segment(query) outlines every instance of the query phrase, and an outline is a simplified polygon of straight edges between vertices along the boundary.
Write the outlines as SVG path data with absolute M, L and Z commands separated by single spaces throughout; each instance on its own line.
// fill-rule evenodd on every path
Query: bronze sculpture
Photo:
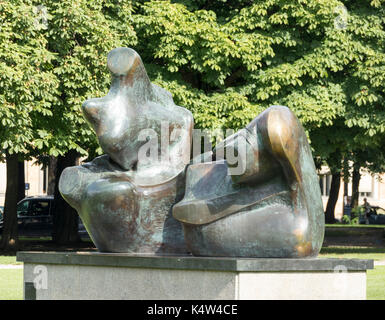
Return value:
M 107 64 L 112 76 L 112 85 L 107 97 L 87 100 L 83 105 L 84 115 L 96 133 L 100 144 L 106 154 L 80 166 L 65 169 L 60 179 L 59 188 L 65 200 L 77 210 L 86 228 L 98 249 L 103 252 L 160 253 L 186 253 L 190 251 L 193 255 L 259 257 L 304 257 L 317 255 L 323 242 L 324 220 L 321 197 L 313 160 L 304 130 L 295 115 L 286 107 L 275 106 L 267 109 L 246 127 L 217 145 L 213 153 L 215 160 L 188 164 L 190 158 L 193 117 L 189 111 L 175 105 L 169 93 L 150 82 L 140 57 L 134 50 L 127 48 L 117 48 L 108 53 Z M 161 137 L 162 141 L 160 151 L 152 136 Z M 237 157 L 236 165 L 228 156 L 229 151 Z M 240 173 L 234 171 L 236 166 L 243 168 Z
M 112 84 L 109 93 L 103 98 L 87 100 L 83 105 L 83 113 L 97 135 L 101 147 L 107 154 L 81 166 L 66 168 L 63 172 L 58 186 L 64 199 L 77 210 L 87 230 L 98 249 L 104 252 L 130 252 L 185 253 L 186 249 L 180 224 L 171 217 L 171 207 L 183 194 L 184 188 L 183 179 L 185 164 L 190 158 L 190 143 L 193 124 L 193 117 L 188 110 L 175 105 L 170 94 L 165 90 L 151 83 L 148 77 L 140 57 L 134 50 L 127 48 L 116 48 L 109 53 L 107 63 L 112 75 Z M 152 135 L 170 136 L 166 145 L 168 157 L 164 159 L 156 159 L 161 156 L 159 149 L 151 158 L 139 157 L 140 150 L 152 141 L 147 138 Z M 162 122 L 167 122 L 167 126 L 162 126 Z M 143 133 L 142 139 L 138 138 Z
M 189 165 L 187 173 L 185 198 L 173 207 L 173 216 L 183 223 L 186 242 L 193 255 L 214 256 L 270 257 L 301 257 L 316 256 L 321 248 L 324 232 L 324 216 L 318 179 L 308 142 L 304 130 L 295 115 L 287 107 L 273 106 L 266 110 L 256 118 L 244 129 L 219 144 L 214 151 L 216 161 Z M 223 150 L 235 149 L 239 162 L 243 164 L 243 173 L 239 175 L 228 175 L 229 166 L 225 158 Z M 239 151 L 243 145 L 243 152 Z

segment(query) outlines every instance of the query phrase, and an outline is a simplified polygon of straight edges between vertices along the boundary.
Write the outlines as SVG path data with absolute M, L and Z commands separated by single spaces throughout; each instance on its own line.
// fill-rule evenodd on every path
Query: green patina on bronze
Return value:
M 270 107 L 253 120 L 247 127 L 217 145 L 213 151 L 214 161 L 209 161 L 210 153 L 198 158 L 205 159 L 203 163 L 196 163 L 197 157 L 185 168 L 190 159 L 193 118 L 189 111 L 175 105 L 169 93 L 150 82 L 140 57 L 134 50 L 127 48 L 116 48 L 108 54 L 107 65 L 112 74 L 112 85 L 107 97 L 87 100 L 83 105 L 84 115 L 96 133 L 105 155 L 83 165 L 65 169 L 60 179 L 59 188 L 66 201 L 77 210 L 96 246 L 103 252 L 160 253 L 165 254 L 190 252 L 194 255 L 233 257 L 315 257 L 322 246 L 324 231 L 324 215 L 318 179 L 307 138 L 299 121 L 288 108 L 280 106 Z M 167 135 L 167 161 L 149 161 L 140 156 L 140 151 L 149 141 L 138 137 L 147 129 L 151 129 L 154 134 L 160 137 Z M 229 155 L 236 155 L 237 163 L 230 159 Z M 179 132 L 178 139 L 171 139 L 175 132 Z M 165 133 L 162 122 L 167 122 L 168 126 Z
M 193 164 L 188 167 L 186 179 L 186 190 L 184 199 L 173 207 L 173 216 L 184 224 L 185 239 L 188 247 L 194 255 L 209 256 L 272 257 L 316 257 L 322 245 L 324 233 L 324 215 L 318 179 L 308 142 L 304 130 L 296 117 L 287 107 L 273 106 L 266 110 L 256 118 L 243 130 L 228 138 L 215 148 L 214 155 L 216 161 L 212 162 Z M 235 175 L 227 175 L 232 168 L 226 160 L 226 154 L 237 154 L 243 167 L 243 173 Z

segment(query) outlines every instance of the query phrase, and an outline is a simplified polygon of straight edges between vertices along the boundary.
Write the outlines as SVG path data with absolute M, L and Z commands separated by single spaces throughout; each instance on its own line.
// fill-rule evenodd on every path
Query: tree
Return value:
M 356 208 L 359 204 L 359 187 L 361 176 L 361 169 L 365 168 L 372 174 L 385 172 L 385 156 L 384 141 L 380 146 L 375 145 L 361 150 L 356 150 L 348 155 L 349 160 L 352 164 L 352 207 Z
M 25 173 L 24 160 L 19 160 L 18 163 L 18 176 L 17 183 L 18 187 L 17 196 L 17 202 L 18 202 L 25 198 Z
M 328 163 L 336 180 L 342 168 L 342 161 L 350 155 L 370 148 L 374 152 L 382 147 L 385 134 L 384 86 L 385 44 L 385 6 L 382 0 L 341 1 L 335 0 L 270 0 L 260 1 L 238 0 L 227 1 L 219 0 L 130 1 L 106 0 L 96 2 L 89 0 L 40 1 L 46 10 L 46 23 L 40 24 L 34 20 L 34 1 L 15 0 L 12 4 L 1 4 L 4 27 L 0 33 L 5 50 L 1 53 L 0 116 L 3 125 L 11 128 L 0 138 L 3 149 L 27 155 L 66 156 L 74 150 L 81 156 L 93 155 L 101 152 L 94 135 L 81 114 L 81 105 L 87 98 L 104 96 L 109 86 L 109 77 L 105 65 L 107 53 L 114 47 L 123 46 L 134 47 L 142 57 L 151 80 L 170 91 L 176 103 L 192 110 L 197 128 L 240 129 L 267 107 L 274 104 L 286 105 L 294 111 L 306 129 L 317 164 Z M 327 209 L 328 220 L 334 211 L 335 203 L 333 196 Z
M 17 235 L 16 205 L 18 200 L 22 196 L 22 192 L 18 192 L 18 186 L 19 168 L 18 161 L 22 161 L 27 158 L 30 151 L 35 148 L 34 141 L 40 134 L 34 130 L 33 123 L 37 117 L 51 114 L 50 105 L 55 100 L 56 86 L 56 79 L 46 68 L 54 57 L 46 48 L 47 41 L 41 33 L 41 26 L 37 18 L 35 7 L 32 1 L 15 0 L 11 2 L 0 2 L 0 40 L 1 44 L 0 59 L 0 120 L 2 125 L 0 129 L 0 145 L 6 155 L 7 167 L 7 185 L 4 214 L 4 224 L 2 236 L 1 248 L 5 250 L 16 250 L 18 242 Z
M 138 51 L 143 53 L 151 76 L 158 83 L 172 92 L 177 103 L 192 109 L 197 127 L 206 128 L 230 128 L 239 129 L 269 105 L 282 104 L 289 106 L 298 116 L 308 133 L 317 163 L 327 163 L 331 169 L 335 181 L 342 167 L 341 161 L 347 153 L 361 150 L 370 145 L 380 147 L 380 142 L 383 138 L 385 113 L 381 106 L 384 96 L 384 6 L 382 1 L 285 1 L 275 0 L 251 2 L 247 1 L 231 1 L 225 4 L 219 1 L 168 1 L 144 2 L 138 6 L 138 13 L 135 17 L 135 27 L 138 37 Z M 334 181 L 327 215 L 334 214 L 338 182 Z
M 130 25 L 131 13 L 132 9 L 130 3 L 123 1 L 106 0 L 97 2 L 88 0 L 71 0 L 59 1 L 47 0 L 42 2 L 48 13 L 46 35 L 49 51 L 56 57 L 52 62 L 52 73 L 58 81 L 57 98 L 51 109 L 52 113 L 45 117 L 41 117 L 35 127 L 41 133 L 41 138 L 35 141 L 39 151 L 52 157 L 58 157 L 55 178 L 54 195 L 54 234 L 53 239 L 59 243 L 73 242 L 78 240 L 77 233 L 77 225 L 78 217 L 75 211 L 66 204 L 58 191 L 58 184 L 61 173 L 67 165 L 75 165 L 75 157 L 93 155 L 101 152 L 100 148 L 97 143 L 95 135 L 82 116 L 81 109 L 82 103 L 89 98 L 102 96 L 108 91 L 110 78 L 106 66 L 106 57 L 108 52 L 115 47 L 132 45 L 135 41 L 135 33 Z
M 11 154 L 6 153 L 7 173 L 7 177 L 13 175 L 14 179 L 9 179 L 7 183 L 5 199 L 4 214 L 2 237 L 0 245 L 1 249 L 5 251 L 16 251 L 18 247 L 18 226 L 16 213 L 16 209 L 18 194 L 18 158 L 17 154 Z
M 55 183 L 54 196 L 53 210 L 54 214 L 53 234 L 52 236 L 54 241 L 59 244 L 64 244 L 76 242 L 80 242 L 80 238 L 78 234 L 78 221 L 79 217 L 75 209 L 74 209 L 64 200 L 60 194 L 58 187 L 58 183 Z M 57 160 L 56 175 L 58 178 L 66 167 L 76 165 L 76 161 L 78 157 L 76 150 L 71 150 L 63 156 L 59 156 Z
M 1 80 L 0 87 L 0 118 L 2 125 L 0 142 L 3 149 L 10 154 L 16 153 L 26 158 L 35 157 L 42 159 L 48 156 L 70 158 L 73 150 L 82 155 L 100 153 L 94 134 L 81 115 L 81 104 L 88 98 L 101 96 L 107 92 L 109 85 L 109 75 L 105 66 L 106 56 L 111 49 L 118 46 L 131 46 L 135 39 L 135 32 L 130 24 L 132 5 L 124 1 L 107 0 L 97 2 L 86 0 L 78 1 L 68 0 L 59 2 L 50 0 L 44 1 L 17 0 L 10 3 L 0 3 L 1 29 L 0 36 L 2 47 L 0 55 Z M 16 215 L 16 210 L 5 210 L 9 214 Z M 55 229 L 70 234 L 58 225 Z M 56 197 L 60 203 L 60 193 L 56 193 Z M 59 176 L 54 179 L 50 177 L 58 184 Z M 17 177 L 15 172 L 8 177 Z M 64 241 L 62 236 L 56 237 Z
M 57 157 L 55 157 L 51 156 L 50 158 L 49 156 L 49 161 L 46 167 L 48 167 L 48 181 L 47 194 L 50 195 L 54 195 L 56 182 L 57 168 Z

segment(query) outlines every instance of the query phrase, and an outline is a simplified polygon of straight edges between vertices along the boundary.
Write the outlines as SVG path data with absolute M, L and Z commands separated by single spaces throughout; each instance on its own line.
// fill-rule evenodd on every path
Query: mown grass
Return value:
M 319 257 L 326 258 L 335 258 L 358 259 L 372 259 L 376 261 L 385 260 L 385 248 L 379 247 L 353 247 L 355 246 L 347 247 L 323 247 L 320 252 Z
M 0 256 L 0 265 L 19 265 L 23 263 L 21 262 L 16 261 L 16 256 Z
M 385 266 L 376 266 L 375 269 L 367 271 L 367 300 L 385 300 Z
M 19 300 L 23 299 L 23 269 L 0 269 L 0 300 Z

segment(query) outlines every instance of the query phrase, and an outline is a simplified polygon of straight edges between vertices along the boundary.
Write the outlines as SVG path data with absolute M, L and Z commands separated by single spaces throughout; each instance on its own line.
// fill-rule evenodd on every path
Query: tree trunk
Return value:
M 25 171 L 24 160 L 20 160 L 22 161 L 18 161 L 18 185 L 17 202 L 18 202 L 25 198 Z
M 331 223 L 335 223 L 335 214 L 334 216 L 335 208 L 338 199 L 340 186 L 341 176 L 339 172 L 337 173 L 332 174 L 332 178 L 330 191 L 325 214 L 325 222 L 330 224 Z
M 18 196 L 19 168 L 18 154 L 13 154 L 11 155 L 6 152 L 6 166 L 7 178 L 5 199 L 4 212 L 3 228 L 2 233 L 2 237 L 0 247 L 3 251 L 8 252 L 13 252 L 17 251 L 19 243 L 18 236 L 17 209 Z
M 55 191 L 55 185 L 57 166 L 57 157 L 55 157 L 51 156 L 49 160 L 48 173 L 48 183 L 47 194 L 50 195 L 54 195 Z
M 344 192 L 343 197 L 344 201 L 343 202 L 343 207 L 348 204 L 348 200 L 347 202 L 348 197 L 348 193 L 349 177 L 349 164 L 346 156 L 343 161 L 343 188 Z
M 352 177 L 352 208 L 356 208 L 358 206 L 359 198 L 359 185 L 361 176 L 360 173 L 360 168 L 358 168 L 354 167 Z
M 64 169 L 69 166 L 75 166 L 78 155 L 77 152 L 72 150 L 64 156 L 59 156 L 57 159 L 57 168 L 56 172 L 55 185 L 53 209 L 53 224 L 54 224 L 52 237 L 54 242 L 58 244 L 69 244 L 79 242 L 80 238 L 78 232 L 78 226 L 79 218 L 76 210 L 71 207 L 67 203 L 62 197 L 59 191 L 58 186 L 60 176 Z

